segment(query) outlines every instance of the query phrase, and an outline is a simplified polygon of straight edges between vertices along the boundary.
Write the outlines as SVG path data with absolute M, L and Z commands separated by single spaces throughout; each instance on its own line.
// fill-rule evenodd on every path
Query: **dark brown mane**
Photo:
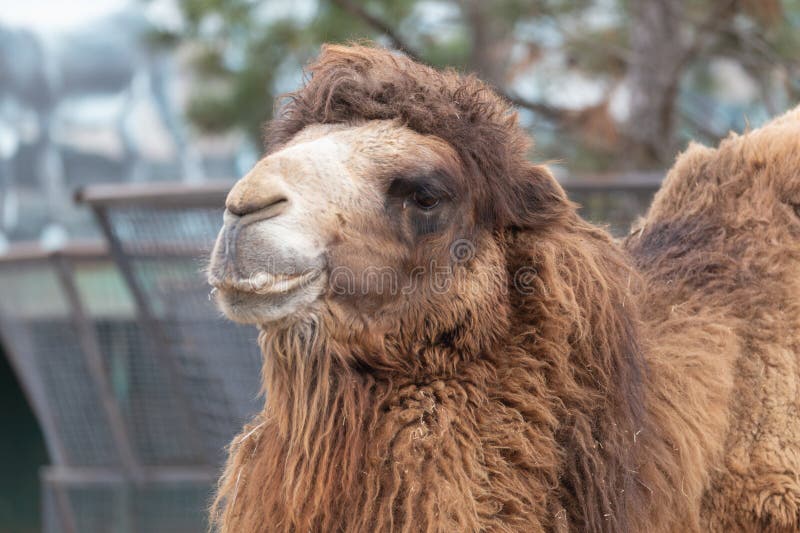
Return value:
M 403 55 L 372 47 L 324 45 L 318 60 L 307 68 L 308 81 L 300 90 L 289 94 L 266 129 L 267 150 L 271 151 L 285 143 L 306 126 L 316 124 L 354 123 L 375 120 L 397 120 L 407 127 L 421 134 L 438 136 L 456 149 L 469 174 L 483 178 L 471 182 L 472 192 L 486 210 L 483 215 L 499 227 L 513 223 L 528 227 L 545 224 L 569 209 L 564 193 L 546 169 L 531 164 L 528 157 L 532 144 L 529 135 L 519 126 L 517 112 L 486 84 L 472 75 L 464 76 L 452 70 L 440 71 L 415 62 Z M 514 204 L 515 199 L 526 199 L 523 205 Z

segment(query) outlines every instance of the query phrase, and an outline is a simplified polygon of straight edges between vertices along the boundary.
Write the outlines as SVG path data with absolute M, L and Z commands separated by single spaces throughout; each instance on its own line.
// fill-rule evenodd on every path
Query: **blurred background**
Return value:
M 272 115 L 274 98 L 302 83 L 302 66 L 316 55 L 321 43 L 370 39 L 431 64 L 476 73 L 518 106 L 521 120 L 537 142 L 531 158 L 548 163 L 587 216 L 619 235 L 643 212 L 674 156 L 691 139 L 712 145 L 729 132 L 757 126 L 800 101 L 800 0 L 72 0 L 0 0 L 0 351 L 0 426 L 7 437 L 0 441 L 0 531 L 203 531 L 204 509 L 227 441 L 259 405 L 256 331 L 222 322 L 209 301 L 201 272 L 205 255 L 218 228 L 224 191 L 261 156 L 260 127 Z

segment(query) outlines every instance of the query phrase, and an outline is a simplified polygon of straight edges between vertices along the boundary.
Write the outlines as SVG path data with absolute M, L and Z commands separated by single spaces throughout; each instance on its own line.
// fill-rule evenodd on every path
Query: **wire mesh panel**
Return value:
M 185 417 L 158 343 L 138 318 L 136 306 L 128 287 L 114 263 L 103 253 L 75 254 L 63 251 L 55 253 L 41 253 L 18 260 L 7 256 L 0 260 L 0 331 L 4 345 L 42 425 L 53 462 L 59 471 L 69 470 L 73 477 L 43 478 L 44 512 L 47 531 L 82 532 L 104 531 L 141 532 L 203 531 L 208 495 L 213 484 L 206 455 L 200 452 L 190 426 L 196 422 Z M 157 484 L 151 479 L 180 467 L 204 474 Z M 94 483 L 93 472 L 103 471 L 107 483 Z
M 133 290 L 138 292 L 145 316 L 151 319 L 165 354 L 176 361 L 177 372 L 207 458 L 214 465 L 223 459 L 225 447 L 240 428 L 260 407 L 259 393 L 261 360 L 255 328 L 237 325 L 223 318 L 210 299 L 204 268 L 222 221 L 222 201 L 211 202 L 206 199 L 193 203 L 180 195 L 175 195 L 175 203 L 169 203 L 169 194 L 156 198 L 93 204 L 116 251 L 116 259 L 123 271 L 128 271 Z
M 159 352 L 158 345 L 137 319 L 135 304 L 121 275 L 110 259 L 72 259 L 71 266 L 76 290 L 87 318 L 91 323 L 114 399 L 125 421 L 138 463 L 145 465 L 165 465 L 196 464 L 204 462 L 202 455 L 195 454 L 187 421 L 184 417 Z
M 59 506 L 64 499 L 75 512 L 74 530 L 84 533 L 198 533 L 208 530 L 205 517 L 210 498 L 211 476 L 204 472 L 188 475 L 176 476 L 170 479 L 156 478 L 132 485 L 123 477 L 113 472 L 56 468 L 46 470 L 43 475 L 43 533 L 68 533 L 60 516 Z
M 52 454 L 64 455 L 59 459 L 69 464 L 118 466 L 120 459 L 115 447 L 109 422 L 100 408 L 100 393 L 90 373 L 72 311 L 52 262 L 44 258 L 38 261 L 10 262 L 0 263 L 0 310 L 4 343 L 26 389 L 41 392 L 33 403 L 40 420 L 48 421 L 42 424 Z

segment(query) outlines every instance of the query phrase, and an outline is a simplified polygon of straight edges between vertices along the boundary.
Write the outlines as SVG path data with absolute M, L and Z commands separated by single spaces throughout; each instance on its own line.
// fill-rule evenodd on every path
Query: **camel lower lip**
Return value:
M 323 273 L 318 269 L 312 269 L 300 274 L 277 274 L 265 272 L 254 274 L 246 278 L 234 279 L 220 279 L 213 275 L 209 276 L 209 283 L 217 289 L 224 291 L 234 290 L 239 292 L 265 296 L 272 295 L 284 295 L 308 285 L 316 280 Z
M 325 285 L 324 273 L 319 271 L 288 277 L 273 277 L 267 284 L 254 291 L 254 283 L 250 283 L 246 280 L 233 281 L 227 280 L 223 283 L 213 283 L 216 289 L 214 298 L 217 305 L 229 319 L 246 324 L 263 324 L 282 319 L 307 307 L 317 300 L 324 291 Z

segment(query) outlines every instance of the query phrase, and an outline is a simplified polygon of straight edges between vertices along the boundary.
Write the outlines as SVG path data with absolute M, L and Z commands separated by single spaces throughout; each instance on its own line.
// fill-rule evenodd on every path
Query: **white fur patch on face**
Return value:
M 309 126 L 285 146 L 261 160 L 231 191 L 224 226 L 214 250 L 209 271 L 209 282 L 216 287 L 220 306 L 229 317 L 239 321 L 263 323 L 280 319 L 307 307 L 325 293 L 329 254 L 331 243 L 341 241 L 346 220 L 365 220 L 383 213 L 387 185 L 383 177 L 397 169 L 399 158 L 414 153 L 416 158 L 426 159 L 421 136 L 391 121 L 374 121 L 360 126 L 326 125 Z M 352 234 L 345 232 L 355 252 L 363 244 L 356 229 Z M 309 282 L 298 287 L 301 279 Z
M 234 215 L 229 212 L 224 217 L 225 224 L 215 247 L 209 271 L 209 281 L 217 288 L 218 302 L 225 314 L 235 321 L 260 323 L 276 320 L 293 313 L 315 301 L 325 290 L 325 250 L 337 231 L 337 214 L 351 210 L 360 200 L 368 181 L 354 174 L 349 164 L 352 160 L 352 147 L 341 127 L 327 133 L 322 127 L 310 131 L 301 133 L 295 141 L 260 161 L 241 181 L 240 191 L 268 198 L 275 195 L 285 198 L 285 203 L 273 214 L 262 216 L 258 211 Z M 240 194 L 239 201 L 246 203 L 251 200 Z

